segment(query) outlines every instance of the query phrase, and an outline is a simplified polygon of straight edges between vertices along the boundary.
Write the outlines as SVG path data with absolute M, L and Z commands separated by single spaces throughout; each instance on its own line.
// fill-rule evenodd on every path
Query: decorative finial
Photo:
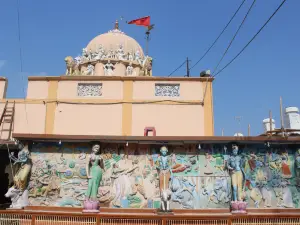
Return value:
M 115 25 L 115 29 L 118 30 L 119 30 L 119 24 L 118 20 L 116 20 Z

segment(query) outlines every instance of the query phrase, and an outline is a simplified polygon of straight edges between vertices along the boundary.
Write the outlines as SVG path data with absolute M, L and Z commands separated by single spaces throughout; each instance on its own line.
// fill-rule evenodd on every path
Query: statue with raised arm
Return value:
M 88 161 L 86 165 L 86 169 L 88 180 L 88 188 L 86 194 L 86 199 L 84 203 L 84 211 L 89 212 L 99 212 L 99 202 L 97 198 L 98 191 L 104 170 L 104 165 L 102 157 L 99 155 L 100 151 L 100 145 L 95 143 L 92 147 L 92 152 L 88 158 Z
M 93 59 L 97 60 L 100 60 L 104 58 L 105 56 L 105 51 L 102 45 L 100 44 L 98 47 L 98 48 L 95 54 L 95 58 Z
M 115 66 L 112 64 L 110 60 L 108 60 L 108 62 L 103 66 L 104 70 L 104 74 L 108 76 L 112 76 L 114 73 Z
M 162 202 L 161 203 L 161 207 L 162 211 L 166 212 L 170 211 L 170 206 L 171 192 L 169 188 L 169 184 L 171 177 L 172 170 L 171 169 L 171 159 L 169 155 L 167 155 L 169 149 L 165 146 L 161 146 L 160 151 L 161 155 L 158 158 L 156 162 L 156 167 L 158 171 L 159 175 L 159 186 L 161 193 L 161 198 Z
M 29 178 L 32 166 L 32 163 L 30 157 L 30 153 L 27 145 L 24 146 L 23 144 L 19 143 L 19 148 L 21 148 L 21 150 L 18 154 L 18 158 L 16 158 L 13 154 L 9 155 L 10 159 L 14 162 L 14 165 L 19 163 L 19 167 L 14 177 L 14 186 L 10 188 L 9 189 L 7 193 L 5 195 L 6 197 L 11 198 L 12 203 L 10 207 L 13 208 L 22 208 L 28 205 L 29 204 L 28 199 L 28 190 Z
M 243 160 L 241 156 L 238 153 L 239 150 L 237 145 L 233 145 L 232 150 L 232 154 L 230 157 L 227 162 L 227 167 L 229 171 L 231 177 L 232 191 L 232 200 L 231 204 L 233 212 L 241 212 L 241 213 L 245 212 L 246 204 L 246 202 L 244 202 L 244 193 L 245 177 L 243 169 Z
M 15 158 L 13 155 L 13 152 L 10 156 L 10 158 L 13 162 L 14 160 L 14 165 L 18 164 L 21 166 L 20 167 L 14 177 L 14 179 L 15 187 L 23 191 L 27 188 L 29 179 L 30 172 L 32 167 L 32 165 L 31 161 L 29 157 L 30 153 L 28 147 L 28 145 L 25 145 L 19 144 L 19 147 L 22 148 L 20 152 L 19 150 L 18 157 L 19 158 Z
M 140 53 L 140 52 L 138 49 L 135 53 L 135 54 L 134 60 L 137 61 L 141 66 L 142 64 L 142 59 Z

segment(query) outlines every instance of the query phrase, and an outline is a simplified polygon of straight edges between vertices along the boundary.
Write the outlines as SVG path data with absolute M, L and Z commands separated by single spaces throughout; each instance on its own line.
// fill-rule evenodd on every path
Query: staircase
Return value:
M 5 140 L 7 141 L 11 139 L 11 134 L 13 129 L 13 125 L 15 112 L 15 101 L 12 102 L 6 101 L 2 114 L 0 120 L 0 126 L 1 126 L 0 130 L 1 140 Z

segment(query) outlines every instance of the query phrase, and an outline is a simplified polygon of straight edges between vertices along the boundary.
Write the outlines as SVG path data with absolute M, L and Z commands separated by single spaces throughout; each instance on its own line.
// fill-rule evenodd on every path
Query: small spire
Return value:
M 119 23 L 117 19 L 115 23 L 115 28 L 113 29 L 119 30 Z

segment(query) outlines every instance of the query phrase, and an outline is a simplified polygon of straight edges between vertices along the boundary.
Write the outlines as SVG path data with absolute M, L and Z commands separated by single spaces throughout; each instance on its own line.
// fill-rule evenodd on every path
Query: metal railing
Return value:
M 174 211 L 173 214 L 161 214 L 151 210 L 135 209 L 131 210 L 117 209 L 112 209 L 96 214 L 90 214 L 82 213 L 79 209 L 65 208 L 60 208 L 56 211 L 54 211 L 45 207 L 39 207 L 35 211 L 34 209 L 26 210 L 0 210 L 0 225 L 101 225 L 153 225 L 300 225 L 300 210 L 285 211 L 283 212 L 274 211 L 273 213 L 265 211 L 262 209 L 260 213 L 250 212 L 247 214 L 233 214 L 224 211 L 212 210 L 204 212 L 200 210 L 191 210 L 187 211 L 181 210 Z

